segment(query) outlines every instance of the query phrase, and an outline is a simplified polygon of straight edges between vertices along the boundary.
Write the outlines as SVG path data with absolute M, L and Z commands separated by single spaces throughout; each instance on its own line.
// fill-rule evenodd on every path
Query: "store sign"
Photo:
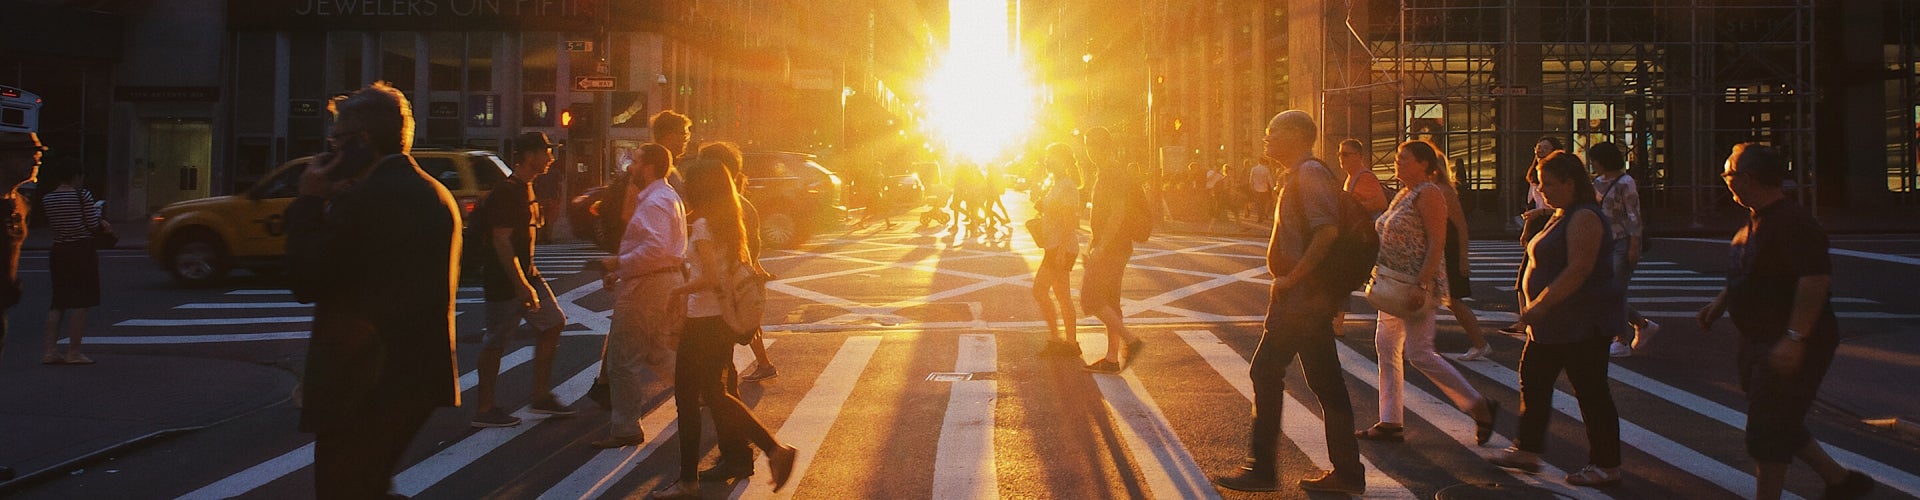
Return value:
M 319 116 L 322 108 L 319 100 L 309 99 L 294 99 L 289 101 L 289 115 L 296 117 L 310 117 Z
M 459 106 L 457 102 L 445 101 L 435 101 L 429 103 L 429 118 L 436 119 L 445 119 L 460 118 Z
M 122 86 L 115 88 L 115 99 L 119 101 L 178 102 L 214 102 L 219 100 L 219 87 L 159 87 L 137 86 Z
M 236 27 L 262 29 L 339 29 L 389 31 L 520 30 L 591 31 L 607 23 L 609 13 L 625 22 L 642 21 L 654 14 L 643 9 L 623 8 L 609 10 L 611 0 L 247 0 L 227 2 L 229 22 Z

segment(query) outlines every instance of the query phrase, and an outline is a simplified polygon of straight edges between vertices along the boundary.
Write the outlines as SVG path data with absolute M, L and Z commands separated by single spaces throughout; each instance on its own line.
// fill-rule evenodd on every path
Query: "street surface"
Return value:
M 703 484 L 706 497 L 889 498 L 1238 498 L 1250 495 L 1214 488 L 1206 477 L 1236 468 L 1246 451 L 1251 391 L 1246 375 L 1266 301 L 1263 235 L 1160 234 L 1137 250 L 1125 281 L 1126 315 L 1149 344 L 1140 362 L 1120 375 L 1090 375 L 1076 363 L 1036 357 L 1045 331 L 1026 287 L 1040 256 L 1025 234 L 961 235 L 909 226 L 822 235 L 802 250 L 770 252 L 763 263 L 780 278 L 769 287 L 768 344 L 779 378 L 743 387 L 743 399 L 779 438 L 802 449 L 794 481 L 777 496 L 768 489 L 764 455 L 752 482 Z M 1473 241 L 1475 306 L 1496 350 L 1490 360 L 1456 363 L 1476 387 L 1502 403 L 1497 436 L 1486 447 L 1472 445 L 1473 424 L 1420 375 L 1407 376 L 1407 443 L 1362 442 L 1370 498 L 1736 498 L 1752 496 L 1751 462 L 1744 454 L 1742 397 L 1732 371 L 1731 325 L 1700 334 L 1690 318 L 1720 287 L 1725 240 L 1659 239 L 1636 276 L 1632 303 L 1667 327 L 1648 353 L 1615 361 L 1610 372 L 1622 417 L 1625 483 L 1601 490 L 1568 486 L 1563 474 L 1585 465 L 1585 441 L 1569 386 L 1561 383 L 1543 474 L 1509 472 L 1481 461 L 1506 445 L 1515 428 L 1520 341 L 1491 331 L 1512 321 L 1517 242 Z M 28 498 L 300 498 L 312 495 L 311 436 L 295 432 L 298 412 L 286 397 L 299 372 L 311 308 L 295 303 L 276 278 L 241 275 L 226 288 L 179 290 L 140 253 L 120 249 L 103 253 L 106 305 L 94 310 L 89 352 L 101 364 L 82 368 L 21 363 L 36 358 L 44 295 L 15 310 L 8 371 L 28 384 L 151 359 L 193 360 L 166 366 L 250 366 L 245 377 L 192 377 L 156 368 L 134 380 L 92 382 L 105 394 L 122 383 L 179 389 L 117 396 L 141 400 L 229 390 L 271 397 L 210 402 L 194 410 L 230 415 L 222 420 L 93 459 L 73 472 L 10 492 Z M 678 434 L 669 386 L 656 380 L 645 445 L 601 452 L 585 444 L 602 435 L 607 413 L 582 397 L 595 373 L 611 300 L 583 264 L 599 254 L 583 244 L 542 245 L 536 258 L 570 317 L 555 375 L 559 397 L 582 411 L 574 417 L 544 418 L 525 413 L 532 347 L 524 338 L 509 349 L 500 397 L 526 421 L 513 428 L 470 429 L 470 409 L 441 409 L 416 439 L 396 479 L 399 492 L 424 498 L 636 497 L 663 485 L 677 472 Z M 1905 287 L 1920 280 L 1920 237 L 1835 237 L 1835 304 L 1848 338 L 1809 424 L 1839 460 L 1882 481 L 1875 499 L 1920 496 L 1920 439 L 1862 424 L 1864 417 L 1918 417 L 1908 375 L 1920 374 L 1914 323 L 1920 300 Z M 1294 365 L 1280 468 L 1288 486 L 1326 463 L 1318 409 Z M 1377 415 L 1372 310 L 1356 296 L 1340 346 L 1360 428 Z M 462 384 L 470 390 L 482 310 L 477 284 L 458 293 Z M 39 401 L 5 401 L 0 414 L 58 414 L 67 394 L 47 393 Z M 1822 486 L 1805 467 L 1794 467 L 1787 487 L 1798 498 L 1818 498 Z M 1079 336 L 1088 361 L 1105 349 L 1104 328 L 1084 317 Z M 1459 353 L 1469 343 L 1444 312 L 1437 344 L 1443 353 Z M 28 290 L 45 289 L 43 250 L 22 259 Z M 28 428 L 0 431 L 0 449 L 43 441 Z M 1313 497 L 1289 486 L 1272 498 Z M 743 370 L 753 357 L 742 347 L 734 360 Z M 13 405 L 50 405 L 27 412 Z

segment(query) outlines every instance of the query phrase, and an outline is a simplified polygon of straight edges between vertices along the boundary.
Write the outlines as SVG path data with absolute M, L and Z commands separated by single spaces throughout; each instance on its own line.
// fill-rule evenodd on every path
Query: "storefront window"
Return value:
M 380 78 L 399 90 L 406 91 L 417 90 L 415 73 L 416 69 L 417 50 L 414 33 L 389 33 L 380 34 L 381 58 L 381 71 Z
M 437 32 L 429 35 L 429 67 L 428 74 L 430 91 L 460 91 L 462 83 L 462 67 L 465 39 L 462 33 Z
M 470 33 L 467 38 L 466 68 L 467 90 L 471 92 L 492 91 L 493 71 L 493 62 L 496 49 L 500 43 L 498 33 Z
M 362 76 L 364 34 L 355 32 L 335 32 L 328 34 L 328 79 L 331 90 L 335 92 L 355 90 L 365 85 Z

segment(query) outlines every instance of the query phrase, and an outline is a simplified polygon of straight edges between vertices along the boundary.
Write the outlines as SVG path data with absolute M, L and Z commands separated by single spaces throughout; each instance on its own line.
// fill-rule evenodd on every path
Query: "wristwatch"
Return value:
M 1806 336 L 1791 328 L 1787 328 L 1785 332 L 1786 339 L 1795 342 L 1804 342 Z

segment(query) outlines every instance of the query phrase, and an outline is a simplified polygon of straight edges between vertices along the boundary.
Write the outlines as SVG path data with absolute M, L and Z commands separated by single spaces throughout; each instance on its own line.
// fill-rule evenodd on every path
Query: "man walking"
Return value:
M 1117 373 L 1131 365 L 1144 347 L 1144 341 L 1125 326 L 1121 302 L 1123 275 L 1128 264 L 1136 241 L 1145 241 L 1153 223 L 1146 194 L 1137 176 L 1114 157 L 1116 146 L 1108 129 L 1096 126 L 1085 134 L 1086 155 L 1097 174 L 1092 192 L 1090 226 L 1093 234 L 1085 264 L 1081 296 L 1083 309 L 1100 320 L 1107 329 L 1108 347 L 1102 358 L 1086 367 L 1088 371 L 1099 373 Z
M 414 126 L 408 101 L 398 89 L 378 82 L 328 104 L 335 117 L 328 139 L 335 152 L 316 156 L 300 180 L 299 197 L 286 208 L 288 276 L 295 299 L 315 306 L 305 371 L 301 430 L 315 433 L 314 466 L 316 495 L 320 498 L 386 498 L 394 468 L 413 437 L 436 406 L 458 406 L 459 394 L 452 322 L 461 226 L 459 211 L 446 188 L 419 169 L 409 154 Z
M 1788 465 L 1796 458 L 1808 463 L 1827 485 L 1825 499 L 1853 499 L 1865 496 L 1876 484 L 1870 477 L 1837 464 L 1811 436 L 1804 421 L 1838 345 L 1838 323 L 1831 306 L 1831 266 L 1825 232 L 1808 211 L 1786 196 L 1781 186 L 1787 172 L 1786 160 L 1774 148 L 1756 143 L 1736 144 L 1721 174 L 1736 202 L 1750 210 L 1750 221 L 1733 239 L 1727 287 L 1696 315 L 1702 331 L 1708 330 L 1723 315 L 1729 315 L 1740 334 L 1736 360 L 1741 382 L 1748 399 L 1746 441 L 1748 454 L 1756 460 L 1756 499 L 1773 500 L 1781 497 Z
M 1276 467 L 1287 367 L 1298 354 L 1309 385 L 1323 409 L 1326 438 L 1332 470 L 1298 483 L 1303 490 L 1364 494 L 1365 488 L 1364 467 L 1360 462 L 1353 421 L 1353 411 L 1334 344 L 1333 317 L 1350 292 L 1329 283 L 1315 272 L 1326 260 L 1338 234 L 1337 182 L 1328 167 L 1311 156 L 1318 128 L 1305 111 L 1289 110 L 1272 117 L 1264 140 L 1266 161 L 1281 166 L 1279 206 L 1267 253 L 1268 267 L 1274 277 L 1262 338 L 1252 358 L 1250 373 L 1255 396 L 1251 435 L 1251 454 L 1235 475 L 1216 478 L 1216 484 L 1239 491 L 1275 491 L 1279 488 Z
M 1264 160 L 1254 164 L 1249 168 L 1249 185 L 1253 198 L 1252 207 L 1259 212 L 1256 220 L 1264 223 L 1270 220 L 1274 211 L 1274 189 L 1275 185 L 1272 171 L 1268 165 L 1268 161 Z
M 35 177 L 41 162 L 42 155 L 47 149 L 33 132 L 0 131 L 0 186 L 4 186 L 5 192 L 0 194 L 0 225 L 4 225 L 4 231 L 0 233 L 0 278 L 7 280 L 0 284 L 0 359 L 3 359 L 7 323 L 6 312 L 20 301 L 24 291 L 18 276 L 18 265 L 22 244 L 27 234 L 28 204 L 18 190 L 19 185 Z M 15 473 L 10 467 L 0 466 L 0 482 L 13 480 Z
M 498 409 L 494 404 L 499 366 L 506 346 L 523 320 L 539 334 L 535 340 L 533 384 L 529 412 L 560 416 L 574 414 L 551 393 L 551 374 L 560 334 L 568 321 L 546 281 L 533 263 L 535 232 L 545 222 L 534 195 L 533 180 L 545 174 L 555 159 L 551 150 L 554 146 L 543 132 L 525 132 L 514 140 L 514 174 L 495 185 L 481 202 L 472 221 L 484 241 L 466 242 L 472 245 L 483 245 L 483 268 L 487 326 L 478 360 L 477 402 L 471 424 L 475 427 L 507 427 L 519 424 L 522 420 Z

